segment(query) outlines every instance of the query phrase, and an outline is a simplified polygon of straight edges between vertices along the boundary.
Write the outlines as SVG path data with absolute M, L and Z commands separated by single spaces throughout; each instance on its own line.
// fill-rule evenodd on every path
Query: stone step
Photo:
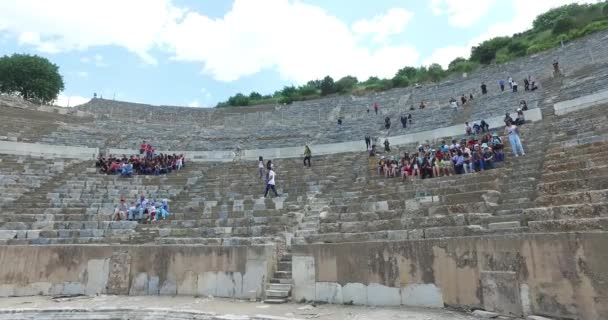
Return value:
M 289 297 L 289 291 L 287 290 L 274 290 L 270 289 L 265 291 L 266 297 L 275 298 L 285 298 Z

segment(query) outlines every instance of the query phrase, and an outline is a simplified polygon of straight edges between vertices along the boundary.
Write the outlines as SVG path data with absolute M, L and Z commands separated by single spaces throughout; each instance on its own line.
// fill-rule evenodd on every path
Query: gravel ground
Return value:
M 476 319 L 470 315 L 458 312 L 440 309 L 430 309 L 410 307 L 374 307 L 335 305 L 322 305 L 314 306 L 299 304 L 287 304 L 273 305 L 256 302 L 248 302 L 236 300 L 213 298 L 178 297 L 138 296 L 103 296 L 87 297 L 54 298 L 41 296 L 6 298 L 0 298 L 0 309 L 8 309 L 35 308 L 39 309 L 58 308 L 135 308 L 139 309 L 152 308 L 170 308 L 176 310 L 194 310 L 215 313 L 219 315 L 227 314 L 252 316 L 257 315 L 268 315 L 299 319 L 316 319 L 327 320 L 340 319 L 363 320 L 391 320 L 395 319 L 420 320 L 463 320 Z

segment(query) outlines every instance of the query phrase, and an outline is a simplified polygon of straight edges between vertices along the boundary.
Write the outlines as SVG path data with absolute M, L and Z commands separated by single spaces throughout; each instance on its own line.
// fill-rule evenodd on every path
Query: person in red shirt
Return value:
M 146 152 L 147 146 L 148 146 L 145 140 L 144 139 L 141 145 L 140 143 L 140 154 L 144 154 L 142 153 Z
M 375 114 L 378 114 L 378 110 L 379 108 L 377 103 L 374 103 L 374 108 Z
M 148 159 L 150 159 L 154 156 L 153 155 L 154 150 L 151 144 L 147 144 L 146 149 L 146 154 Z

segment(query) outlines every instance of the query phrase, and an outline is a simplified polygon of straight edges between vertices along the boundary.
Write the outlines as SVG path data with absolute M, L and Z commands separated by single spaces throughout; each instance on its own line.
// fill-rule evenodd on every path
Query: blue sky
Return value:
M 550 8 L 573 1 L 555 0 L 532 1 L 526 0 L 441 0 L 417 1 L 377 0 L 373 1 L 319 0 L 198 0 L 54 0 L 0 0 L 0 54 L 29 53 L 45 56 L 60 66 L 66 86 L 56 104 L 62 105 L 83 103 L 96 92 L 106 98 L 162 105 L 210 107 L 236 93 L 255 91 L 266 94 L 291 84 L 301 84 L 328 74 L 337 79 L 348 74 L 364 79 L 370 76 L 390 77 L 400 68 L 406 65 L 418 66 L 437 62 L 445 66 L 457 56 L 468 56 L 471 46 L 495 36 L 511 34 L 529 28 L 534 17 Z

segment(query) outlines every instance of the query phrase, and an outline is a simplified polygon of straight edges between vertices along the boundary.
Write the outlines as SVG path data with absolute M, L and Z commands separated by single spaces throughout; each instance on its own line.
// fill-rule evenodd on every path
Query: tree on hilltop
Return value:
M 58 66 L 52 63 L 47 59 L 36 55 L 20 54 L 14 54 L 10 56 L 4 56 L 0 58 L 0 93 L 17 94 L 27 100 L 39 103 L 49 103 L 56 99 L 58 95 L 64 88 L 64 84 L 62 76 L 60 75 Z

